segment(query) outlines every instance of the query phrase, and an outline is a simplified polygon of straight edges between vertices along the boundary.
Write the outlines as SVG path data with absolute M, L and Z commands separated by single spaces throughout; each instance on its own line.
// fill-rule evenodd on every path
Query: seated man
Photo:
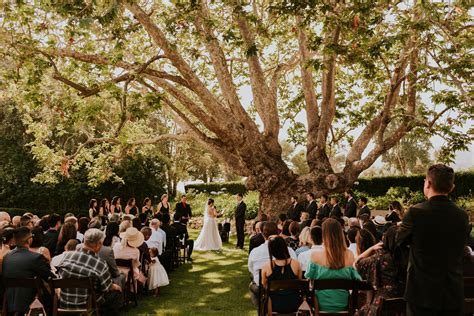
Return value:
M 117 315 L 122 304 L 121 286 L 113 283 L 106 261 L 98 257 L 105 235 L 98 229 L 93 228 L 88 230 L 84 235 L 84 245 L 80 251 L 67 252 L 59 268 L 59 273 L 61 278 L 78 278 L 93 277 L 96 285 L 95 293 L 97 302 L 102 312 L 107 315 Z M 81 289 L 62 289 L 60 296 L 60 307 L 65 308 L 82 308 L 86 307 L 88 295 L 87 290 Z
M 16 244 L 16 248 L 8 253 L 3 260 L 3 275 L 12 278 L 32 278 L 37 277 L 45 281 L 54 276 L 51 271 L 50 266 L 42 254 L 30 252 L 29 247 L 32 241 L 32 235 L 29 228 L 25 227 L 19 227 L 14 232 L 14 239 Z M 24 315 L 28 310 L 30 305 L 35 298 L 36 290 L 27 288 L 12 288 L 6 290 L 8 312 L 16 312 Z M 44 305 L 48 305 L 49 297 L 39 297 Z
M 252 302 L 258 307 L 259 275 L 259 271 L 264 265 L 270 261 L 268 246 L 268 238 L 274 235 L 278 235 L 278 228 L 276 223 L 272 222 L 266 222 L 263 228 L 263 235 L 265 242 L 252 250 L 248 258 L 248 268 L 253 277 L 252 276 L 252 281 L 249 286 Z M 288 247 L 289 255 L 290 253 L 291 258 L 296 259 L 296 255 L 294 250 Z
M 263 237 L 262 230 L 265 223 L 266 222 L 257 222 L 255 226 L 255 228 L 256 234 L 250 238 L 249 245 L 249 254 L 255 248 L 259 246 L 265 242 L 265 238 Z
M 171 225 L 175 228 L 177 236 L 180 236 L 180 238 L 185 237 L 186 243 L 188 250 L 187 252 L 188 256 L 188 261 L 192 261 L 191 256 L 193 250 L 194 244 L 194 240 L 189 239 L 189 236 L 188 231 L 186 225 L 181 222 L 181 215 L 177 213 L 175 213 L 173 217 L 174 221 L 175 222 Z
M 322 230 L 320 226 L 315 226 L 311 228 L 310 232 L 312 244 L 311 250 L 303 252 L 298 256 L 298 261 L 300 262 L 301 268 L 302 271 L 306 271 L 311 260 L 311 254 L 315 251 L 319 249 L 322 249 Z

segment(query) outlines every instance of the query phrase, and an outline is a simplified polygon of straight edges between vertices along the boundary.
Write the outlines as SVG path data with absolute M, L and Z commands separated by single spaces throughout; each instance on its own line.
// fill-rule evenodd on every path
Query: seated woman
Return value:
M 370 231 L 366 229 L 362 229 L 357 232 L 356 237 L 356 243 L 357 255 L 359 255 L 366 251 L 368 249 L 376 244 L 376 240 L 374 236 Z
M 405 249 L 396 246 L 396 234 L 399 226 L 391 226 L 385 233 L 383 237 L 383 242 L 374 245 L 358 256 L 354 264 L 355 267 L 364 280 L 368 281 L 376 288 L 376 292 L 372 302 L 368 302 L 361 308 L 361 315 L 377 315 L 378 310 L 382 298 L 391 298 L 403 296 L 404 286 L 404 280 L 406 279 L 407 255 Z
M 297 256 L 302 253 L 306 251 L 310 250 L 310 249 L 312 245 L 310 233 L 310 227 L 308 226 L 306 227 L 304 227 L 299 236 L 299 246 L 295 251 L 295 252 Z
M 142 233 L 135 228 L 134 227 L 130 227 L 121 235 L 122 239 L 121 243 L 116 243 L 113 248 L 114 255 L 115 259 L 131 259 L 132 261 L 134 276 L 137 281 L 145 285 L 146 277 L 140 272 L 140 253 L 138 247 L 142 245 L 144 241 L 144 237 Z M 119 267 L 119 270 L 126 275 L 128 275 L 128 268 Z
M 353 267 L 354 259 L 354 255 L 347 247 L 342 227 L 337 220 L 330 218 L 322 224 L 322 236 L 324 248 L 315 250 L 311 256 L 311 262 L 305 274 L 305 278 L 318 280 L 327 279 L 343 279 L 360 280 L 361 277 Z M 339 312 L 347 309 L 349 294 L 347 290 L 322 290 L 316 291 L 316 295 L 319 305 L 319 310 L 327 312 Z
M 289 226 L 289 229 L 290 235 L 286 240 L 287 246 L 291 248 L 296 251 L 298 249 L 299 245 L 299 241 L 300 227 L 298 222 L 294 221 L 293 220 Z
M 291 258 L 285 240 L 279 236 L 269 237 L 268 245 L 269 253 L 269 258 L 275 258 L 262 267 L 262 286 L 267 287 L 269 282 L 277 280 L 293 280 L 302 278 L 302 272 L 300 267 L 300 263 L 296 260 Z M 273 312 L 284 313 L 293 313 L 297 311 L 301 303 L 301 300 L 298 292 L 293 290 L 271 291 L 268 304 L 269 315 Z

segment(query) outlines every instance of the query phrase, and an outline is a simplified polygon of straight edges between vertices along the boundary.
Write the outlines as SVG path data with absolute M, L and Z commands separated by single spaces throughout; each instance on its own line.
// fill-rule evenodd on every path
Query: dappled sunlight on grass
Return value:
M 248 285 L 250 280 L 247 268 L 247 252 L 233 248 L 235 240 L 231 239 L 230 244 L 224 244 L 223 252 L 193 252 L 193 262 L 181 266 L 170 274 L 170 285 L 162 288 L 158 297 L 141 297 L 138 308 L 131 308 L 125 315 L 227 315 L 253 316 L 257 314 L 250 300 L 250 296 L 248 292 Z M 195 238 L 198 232 L 190 231 L 191 238 Z M 245 244 L 248 245 L 248 239 Z

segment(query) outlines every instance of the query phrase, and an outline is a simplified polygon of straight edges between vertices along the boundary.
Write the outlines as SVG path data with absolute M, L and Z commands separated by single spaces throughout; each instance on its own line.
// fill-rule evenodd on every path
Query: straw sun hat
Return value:
M 143 234 L 134 227 L 129 227 L 125 232 L 120 234 L 121 239 L 122 237 L 123 244 L 128 243 L 128 245 L 132 247 L 137 248 L 142 245 L 144 241 L 144 237 Z

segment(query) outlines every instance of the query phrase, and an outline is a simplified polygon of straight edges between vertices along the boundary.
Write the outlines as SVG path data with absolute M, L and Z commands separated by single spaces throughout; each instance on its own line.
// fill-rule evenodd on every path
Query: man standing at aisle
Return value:
M 236 194 L 237 204 L 235 212 L 236 229 L 237 235 L 237 243 L 236 248 L 243 249 L 244 245 L 244 241 L 245 233 L 244 229 L 245 227 L 245 221 L 246 205 L 243 200 L 243 196 L 240 192 Z
M 469 230 L 468 213 L 449 200 L 448 195 L 454 188 L 454 173 L 453 168 L 440 164 L 429 167 L 424 183 L 424 193 L 428 201 L 412 206 L 405 215 L 399 229 L 397 236 L 397 244 L 409 244 L 410 252 L 406 288 L 404 297 L 407 302 L 407 315 L 423 316 L 428 315 L 463 315 L 464 296 L 463 273 L 463 253 Z

